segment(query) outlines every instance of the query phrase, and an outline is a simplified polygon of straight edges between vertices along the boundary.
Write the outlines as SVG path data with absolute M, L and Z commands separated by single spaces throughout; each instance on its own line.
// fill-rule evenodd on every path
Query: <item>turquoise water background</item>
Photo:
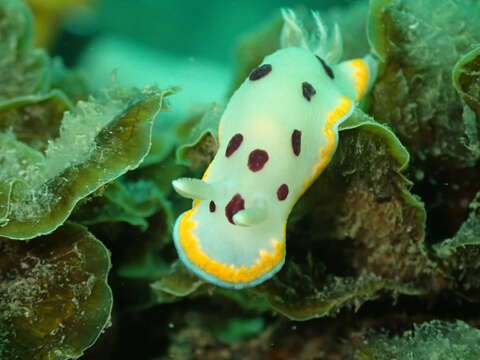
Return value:
M 278 16 L 281 7 L 286 7 L 324 10 L 352 3 L 347 0 L 320 0 L 292 1 L 260 0 L 232 1 L 216 0 L 212 1 L 116 0 L 100 0 L 89 16 L 79 16 L 66 24 L 66 31 L 82 36 L 89 36 L 89 41 L 80 52 L 73 41 L 60 39 L 57 44 L 60 56 L 68 59 L 70 53 L 75 53 L 74 64 L 84 71 L 95 89 L 110 84 L 113 73 L 121 86 L 139 86 L 156 85 L 161 87 L 180 86 L 183 90 L 171 99 L 177 119 L 186 116 L 199 104 L 223 101 L 231 85 L 236 66 L 235 51 L 240 39 L 247 33 Z
M 189 0 L 185 1 L 145 0 L 134 1 L 128 0 L 102 0 L 98 9 L 99 28 L 105 32 L 111 32 L 128 37 L 147 46 L 186 56 L 199 56 L 223 62 L 231 62 L 233 45 L 240 35 L 272 16 L 282 7 L 295 7 L 302 6 L 313 9 L 324 9 L 334 6 L 340 6 L 353 2 L 349 0 L 307 0 L 303 1 L 287 0 L 215 0 L 207 1 Z

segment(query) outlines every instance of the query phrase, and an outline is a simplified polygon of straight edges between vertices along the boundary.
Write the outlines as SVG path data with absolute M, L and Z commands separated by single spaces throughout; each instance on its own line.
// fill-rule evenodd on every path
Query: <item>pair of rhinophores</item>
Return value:
M 286 249 L 285 231 L 288 215 L 298 199 L 327 166 L 336 150 L 339 124 L 350 116 L 357 102 L 362 98 L 371 85 L 376 75 L 376 61 L 370 56 L 338 63 L 342 53 L 342 41 L 339 29 L 335 26 L 334 35 L 329 38 L 317 12 L 311 12 L 316 29 L 309 34 L 293 11 L 282 10 L 284 21 L 281 37 L 281 49 L 266 57 L 260 66 L 255 69 L 232 96 L 221 118 L 218 131 L 219 149 L 201 179 L 181 178 L 173 181 L 174 188 L 180 195 L 193 199 L 193 208 L 180 215 L 175 224 L 174 241 L 180 258 L 187 267 L 201 278 L 220 286 L 239 289 L 254 286 L 272 277 L 284 264 Z

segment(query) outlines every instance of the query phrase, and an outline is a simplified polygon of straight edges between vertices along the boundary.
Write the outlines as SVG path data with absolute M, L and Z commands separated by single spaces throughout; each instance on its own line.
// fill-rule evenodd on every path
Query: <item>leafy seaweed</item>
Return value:
M 83 351 L 94 343 L 103 330 L 109 325 L 110 315 L 113 300 L 111 291 L 107 283 L 107 275 L 111 265 L 108 250 L 82 226 L 67 223 L 49 235 L 37 238 L 29 242 L 19 242 L 0 237 L 0 355 L 3 360 L 28 359 L 51 359 L 58 360 L 76 358 L 82 355 Z
M 191 294 L 204 284 L 204 282 L 189 271 L 178 261 L 171 265 L 167 273 L 162 275 L 159 280 L 156 281 L 151 284 L 151 288 L 156 296 L 156 301 L 160 304 L 174 301 L 179 297 L 187 296 Z
M 431 255 L 433 259 L 448 276 L 455 279 L 456 283 L 466 290 L 474 290 L 474 293 L 480 286 L 480 263 L 478 259 L 480 255 L 480 193 L 478 193 L 474 200 L 469 204 L 470 212 L 468 217 L 454 236 L 437 244 L 433 245 Z
M 50 141 L 44 152 L 37 151 L 17 139 L 11 130 L 0 135 L 0 159 L 6 166 L 0 176 L 0 192 L 8 195 L 0 207 L 4 213 L 0 235 L 18 239 L 27 239 L 51 232 L 65 221 L 78 201 L 129 170 L 138 166 L 149 150 L 152 124 L 155 115 L 162 109 L 164 96 L 171 94 L 169 90 L 140 93 L 128 93 L 115 92 L 101 100 L 91 100 L 87 102 L 80 102 L 74 112 L 66 112 L 61 122 L 58 137 Z M 23 119 L 18 117 L 17 122 Z
M 453 72 L 453 79 L 454 85 L 457 91 L 466 105 L 463 110 L 463 119 L 465 126 L 465 134 L 464 145 L 474 154 L 476 158 L 480 158 L 480 138 L 478 129 L 480 121 L 480 89 L 479 85 L 480 69 L 480 47 L 477 47 L 461 57 L 455 65 Z
M 177 148 L 177 162 L 181 164 L 186 165 L 195 170 L 200 169 L 204 169 L 212 160 L 217 150 L 219 141 L 217 131 L 220 118 L 223 112 L 223 107 L 217 104 L 213 104 L 202 112 L 196 114 L 182 124 L 180 128 L 180 134 L 186 133 L 184 142 Z
M 109 184 L 106 189 L 100 196 L 96 196 L 90 199 L 73 213 L 72 218 L 76 221 L 85 225 L 92 225 L 107 222 L 119 222 L 123 221 L 140 228 L 144 232 L 149 226 L 147 219 L 156 213 L 162 210 L 168 211 L 169 209 L 165 199 L 159 189 L 152 183 L 144 180 L 135 182 L 118 180 Z M 171 219 L 168 226 L 172 226 Z

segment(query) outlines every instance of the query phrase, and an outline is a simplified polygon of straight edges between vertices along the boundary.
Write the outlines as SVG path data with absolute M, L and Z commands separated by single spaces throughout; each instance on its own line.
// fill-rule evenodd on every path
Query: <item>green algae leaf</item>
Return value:
M 211 162 L 218 148 L 218 136 L 217 132 L 220 119 L 223 112 L 223 107 L 214 103 L 202 113 L 194 115 L 192 118 L 185 121 L 180 130 L 180 133 L 188 134 L 182 145 L 177 148 L 177 163 L 188 166 L 193 169 L 205 169 L 207 165 Z
M 325 274 L 325 268 L 314 263 L 311 255 L 305 263 L 299 265 L 290 261 L 279 275 L 268 282 L 255 288 L 254 291 L 264 295 L 271 307 L 291 320 L 302 321 L 335 314 L 342 308 L 353 306 L 356 310 L 366 301 L 377 298 L 380 290 L 387 288 L 387 282 L 381 278 L 374 275 L 361 275 L 356 278 L 338 277 Z
M 0 103 L 15 97 L 45 92 L 49 89 L 51 82 L 50 65 L 50 59 L 47 55 L 44 50 L 36 49 L 32 48 L 32 18 L 30 13 L 23 1 L 9 0 L 0 0 L 0 82 L 2 85 L 0 91 Z
M 156 162 L 156 161 L 146 166 L 139 168 L 124 175 L 127 181 L 132 182 L 144 181 L 145 178 L 156 187 L 167 200 L 165 204 L 168 209 L 167 211 L 172 214 L 179 214 L 186 208 L 191 201 L 180 196 L 173 191 L 172 181 L 180 177 L 187 176 L 192 176 L 190 170 L 182 164 L 179 164 L 176 158 L 176 151 L 173 149 L 162 161 Z
M 0 208 L 4 214 L 0 235 L 16 239 L 27 239 L 51 232 L 65 221 L 78 201 L 92 193 L 100 187 L 139 165 L 149 151 L 152 125 L 154 117 L 164 107 L 164 97 L 170 95 L 171 91 L 148 90 L 144 93 L 137 91 L 127 93 L 117 90 L 100 99 L 91 99 L 87 102 L 80 101 L 75 109 L 66 113 L 61 121 L 57 138 L 49 142 L 47 147 L 43 153 L 37 152 L 36 160 L 31 163 L 20 162 L 25 156 L 24 144 L 10 132 L 5 133 L 0 137 L 9 141 L 0 141 L 0 161 L 7 164 L 0 175 L 0 192 L 8 195 L 8 201 L 0 203 Z M 12 143 L 16 144 L 11 148 Z
M 113 299 L 111 291 L 107 283 L 107 275 L 111 265 L 108 250 L 92 235 L 84 227 L 69 222 L 50 234 L 37 238 L 29 242 L 20 242 L 0 237 L 0 359 L 5 360 L 25 359 L 40 360 L 60 360 L 80 357 L 85 349 L 91 346 L 109 323 Z
M 72 100 L 86 99 L 87 90 L 84 82 L 78 74 L 66 70 L 59 60 L 52 60 L 41 50 L 32 48 L 32 18 L 22 1 L 2 0 L 0 4 L 0 78 L 2 85 L 0 92 L 0 219 L 0 235 L 17 239 L 28 239 L 51 232 L 65 221 L 78 201 L 95 191 L 100 187 L 140 164 L 150 149 L 153 119 L 159 111 L 166 110 L 164 97 L 173 93 L 173 89 L 163 91 L 152 89 L 124 91 L 119 89 L 113 89 L 98 97 L 78 102 L 78 106 L 73 106 Z
M 462 120 L 464 109 L 463 102 L 452 83 L 452 70 L 459 59 L 474 48 L 480 41 L 480 30 L 476 20 L 480 15 L 480 8 L 475 0 L 457 2 L 429 0 L 373 0 L 371 3 L 368 34 L 373 50 L 384 62 L 377 81 L 373 89 L 372 112 L 375 119 L 392 127 L 404 145 L 409 149 L 415 164 L 433 159 L 435 162 L 426 163 L 426 167 L 433 166 L 432 172 L 439 168 L 446 171 L 453 166 L 460 168 L 472 166 L 479 156 L 463 145 L 467 139 L 468 123 Z
M 27 145 L 40 152 L 45 152 L 49 142 L 58 137 L 62 119 L 65 112 L 73 110 L 73 105 L 63 92 L 57 90 L 53 90 L 48 93 L 40 95 L 33 95 L 18 97 L 4 102 L 0 104 L 0 131 L 9 131 L 13 133 L 18 141 Z
M 152 131 L 152 144 L 149 152 L 147 156 L 139 166 L 141 168 L 161 163 L 167 160 L 178 140 L 179 134 L 176 133 L 176 124 L 172 121 L 158 121 L 154 123 Z M 170 92 L 175 93 L 181 90 L 177 87 L 172 87 Z M 171 109 L 166 102 L 163 111 L 170 111 Z
M 151 285 L 152 290 L 156 297 L 156 302 L 160 304 L 173 302 L 182 297 L 190 295 L 199 289 L 205 282 L 200 279 L 188 270 L 178 261 L 171 265 L 169 271 L 154 282 Z
M 190 271 L 178 260 L 170 265 L 167 270 L 158 275 L 157 279 L 150 284 L 155 300 L 155 304 L 160 304 L 176 302 L 186 297 L 197 297 L 214 295 L 220 298 L 227 299 L 243 309 L 260 313 L 268 311 L 270 307 L 263 295 L 251 290 L 241 291 L 217 287 L 203 281 Z
M 445 240 L 437 244 L 433 245 L 430 253 L 433 261 L 437 262 L 440 268 L 449 276 L 455 279 L 457 284 L 461 285 L 465 290 L 480 288 L 480 264 L 479 260 L 480 256 L 480 191 L 469 205 L 470 211 L 469 215 L 454 237 Z
M 408 191 L 412 183 L 401 174 L 408 164 L 409 154 L 390 129 L 374 121 L 360 110 L 356 110 L 353 116 L 342 125 L 338 149 L 330 165 L 300 200 L 293 210 L 289 224 L 291 233 L 290 238 L 300 240 L 287 242 L 295 245 L 301 240 L 307 246 L 313 246 L 323 252 L 321 242 L 336 241 L 338 245 L 336 256 L 349 259 L 338 270 L 347 269 L 359 274 L 363 271 L 388 279 L 401 278 L 407 282 L 422 278 L 426 281 L 430 272 L 424 252 L 423 243 L 425 235 L 425 210 L 423 204 Z
M 390 43 L 389 40 L 394 32 L 392 28 L 393 25 L 390 18 L 384 14 L 384 8 L 393 0 L 370 0 L 368 12 L 367 37 L 372 51 L 382 62 L 386 62 L 388 56 L 391 51 L 389 47 L 394 45 Z
M 357 359 L 368 360 L 433 360 L 474 360 L 478 359 L 480 352 L 480 330 L 476 329 L 461 321 L 451 322 L 434 320 L 430 322 L 418 325 L 414 325 L 414 330 L 405 332 L 401 337 L 390 337 L 384 334 L 371 333 L 365 337 L 364 344 L 357 353 Z
M 120 179 L 107 185 L 101 196 L 96 196 L 89 200 L 82 206 L 75 210 L 72 216 L 72 220 L 85 225 L 90 225 L 108 222 L 126 222 L 134 226 L 138 226 L 141 231 L 145 231 L 149 225 L 147 219 L 160 210 L 169 211 L 169 207 L 163 195 L 160 191 L 152 182 L 143 180 L 135 181 L 128 181 Z M 169 226 L 173 226 L 172 217 L 169 212 Z
M 370 116 L 361 110 L 356 108 L 351 116 L 339 126 L 339 131 L 342 131 L 360 128 L 383 137 L 393 158 L 395 158 L 398 164 L 398 171 L 402 171 L 406 169 L 410 160 L 410 156 L 407 150 L 403 145 L 398 138 L 390 128 L 377 122 Z
M 464 107 L 463 114 L 463 119 L 465 126 L 465 131 L 466 137 L 465 146 L 472 151 L 476 158 L 480 158 L 480 137 L 479 133 L 480 115 L 480 47 L 478 47 L 466 54 L 457 62 L 453 70 L 453 82 L 456 89 L 468 107 Z

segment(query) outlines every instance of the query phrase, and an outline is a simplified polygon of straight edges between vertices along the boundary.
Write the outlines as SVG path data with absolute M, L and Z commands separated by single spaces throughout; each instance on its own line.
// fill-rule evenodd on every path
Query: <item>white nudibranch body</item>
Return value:
M 254 286 L 272 277 L 283 266 L 286 250 L 285 229 L 289 213 L 299 198 L 330 162 L 337 145 L 339 124 L 350 116 L 357 101 L 361 99 L 371 84 L 375 75 L 375 61 L 370 56 L 334 64 L 340 52 L 341 44 L 330 44 L 331 52 L 325 51 L 325 32 L 317 14 L 313 14 L 318 26 L 319 35 L 315 44 L 307 44 L 307 34 L 293 12 L 284 10 L 285 25 L 282 35 L 283 48 L 266 57 L 232 96 L 221 119 L 219 127 L 219 149 L 201 180 L 184 178 L 173 181 L 173 186 L 181 195 L 194 199 L 192 208 L 178 217 L 174 231 L 174 242 L 181 259 L 188 268 L 200 277 L 219 286 L 237 288 Z M 334 41 L 342 41 L 338 33 Z

